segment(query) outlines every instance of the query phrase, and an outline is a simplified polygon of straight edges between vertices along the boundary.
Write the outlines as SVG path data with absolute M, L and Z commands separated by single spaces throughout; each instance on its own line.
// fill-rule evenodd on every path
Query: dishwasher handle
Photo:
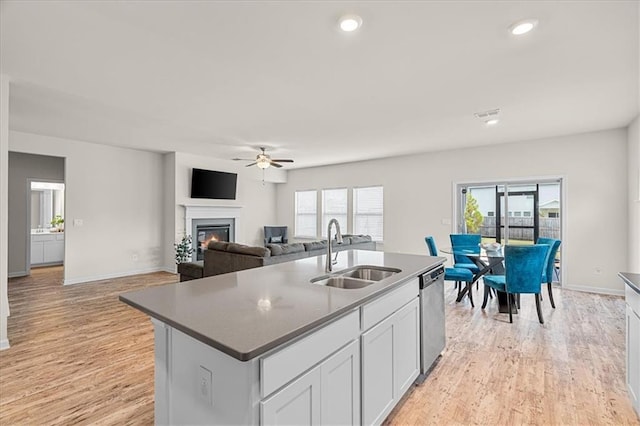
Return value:
M 420 289 L 423 289 L 431 285 L 438 280 L 443 281 L 444 271 L 444 266 L 440 266 L 435 269 L 425 273 L 420 276 Z

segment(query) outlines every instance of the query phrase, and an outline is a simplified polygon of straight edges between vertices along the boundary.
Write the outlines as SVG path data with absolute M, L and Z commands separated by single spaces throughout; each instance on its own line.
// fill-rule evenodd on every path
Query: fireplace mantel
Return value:
M 238 235 L 241 235 L 239 231 L 239 220 L 242 209 L 242 206 L 216 206 L 194 205 L 182 205 L 185 210 L 185 232 L 190 233 L 192 229 L 192 223 L 194 219 L 234 219 L 236 240 Z

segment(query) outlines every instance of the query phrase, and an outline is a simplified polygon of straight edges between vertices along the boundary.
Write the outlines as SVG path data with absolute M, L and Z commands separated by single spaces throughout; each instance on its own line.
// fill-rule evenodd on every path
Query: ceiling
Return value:
M 638 113 L 639 85 L 639 1 L 506 2 L 502 1 L 375 1 L 361 2 L 243 1 L 134 1 L 130 2 L 28 1 L 1 1 L 1 72 L 10 76 L 10 129 L 15 130 L 160 152 L 178 151 L 226 159 L 255 156 L 257 145 L 270 147 L 272 156 L 297 160 L 286 168 L 305 167 L 424 152 L 526 140 L 627 126 Z M 363 17 L 363 28 L 353 33 L 340 32 L 336 26 L 339 15 L 353 12 Z M 506 29 L 518 19 L 537 18 L 540 25 L 527 36 L 513 37 Z M 500 107 L 500 125 L 488 128 L 473 113 Z

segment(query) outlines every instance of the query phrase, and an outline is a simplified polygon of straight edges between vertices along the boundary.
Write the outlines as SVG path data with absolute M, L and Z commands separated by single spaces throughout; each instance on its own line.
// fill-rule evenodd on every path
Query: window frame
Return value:
M 319 219 L 320 227 L 320 232 L 318 233 L 321 238 L 329 238 L 324 233 L 328 224 L 328 220 L 325 224 L 325 202 L 324 191 L 331 191 L 344 190 L 346 194 L 346 203 L 345 205 L 346 209 L 344 213 L 345 222 L 344 224 L 340 223 L 341 229 L 341 233 L 347 234 L 350 228 L 349 223 L 349 187 L 336 187 L 332 188 L 322 188 L 319 193 L 321 203 L 320 221 Z
M 308 239 L 311 238 L 317 238 L 318 209 L 318 189 L 303 189 L 299 190 L 294 190 L 294 238 Z M 299 226 L 298 219 L 300 214 L 298 212 L 298 193 L 304 193 L 306 192 L 313 192 L 315 195 L 315 212 L 313 213 L 315 225 L 315 234 L 311 235 L 301 234 L 299 232 Z M 311 214 L 303 214 L 304 215 L 311 216 Z
M 382 191 L 382 211 L 379 215 L 377 214 L 368 214 L 366 215 L 362 214 L 359 216 L 380 216 L 382 225 L 381 234 L 379 239 L 375 238 L 372 234 L 372 240 L 383 245 L 384 241 L 384 219 L 385 213 L 384 192 L 384 185 L 379 184 L 377 185 L 355 186 L 351 188 L 352 190 L 351 210 L 352 230 L 353 234 L 357 234 L 361 233 L 356 229 L 356 219 L 358 215 L 357 210 L 356 202 L 357 202 L 356 192 L 361 189 L 380 188 Z

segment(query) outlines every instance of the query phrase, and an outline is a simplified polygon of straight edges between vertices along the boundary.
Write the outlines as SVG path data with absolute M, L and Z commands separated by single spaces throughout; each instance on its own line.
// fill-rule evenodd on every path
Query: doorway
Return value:
M 456 233 L 480 233 L 484 243 L 496 242 L 502 245 L 510 244 L 515 245 L 533 244 L 540 237 L 552 238 L 562 240 L 562 217 L 563 183 L 561 178 L 515 181 L 466 183 L 456 185 Z M 562 244 L 556 258 L 556 276 L 554 281 L 561 282 Z
M 64 221 L 65 187 L 64 183 L 59 181 L 46 181 L 29 179 L 28 184 L 28 194 L 29 193 L 27 210 L 29 227 L 28 232 L 28 261 L 27 268 L 29 274 L 32 267 L 64 265 Z

